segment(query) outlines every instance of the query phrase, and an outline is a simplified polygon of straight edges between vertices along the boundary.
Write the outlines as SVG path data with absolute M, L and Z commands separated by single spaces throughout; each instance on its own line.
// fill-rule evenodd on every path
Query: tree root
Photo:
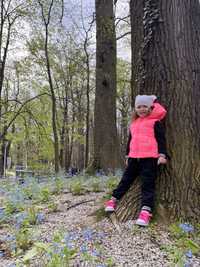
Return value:
M 109 217 L 112 223 L 118 232 L 121 233 L 121 228 L 117 217 L 115 212 L 114 212 L 110 214 Z

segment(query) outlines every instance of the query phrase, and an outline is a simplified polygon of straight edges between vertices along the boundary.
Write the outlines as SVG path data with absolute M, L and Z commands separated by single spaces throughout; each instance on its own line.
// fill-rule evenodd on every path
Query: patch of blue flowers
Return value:
M 179 226 L 183 232 L 188 233 L 190 233 L 194 231 L 194 228 L 191 224 L 187 223 L 183 223 L 179 224 Z
M 16 247 L 16 239 L 15 235 L 7 234 L 9 235 L 7 235 L 3 237 L 1 237 L 1 242 L 3 242 L 7 244 L 8 244 L 8 249 L 11 253 L 15 253 L 17 245 Z M 5 253 L 1 253 L 1 257 L 4 257 L 5 255 Z
M 19 228 L 23 227 L 25 222 L 29 223 L 29 214 L 26 211 L 16 214 L 14 219 L 15 221 L 15 228 L 17 229 L 21 229 Z M 40 212 L 39 211 L 36 215 L 36 224 L 39 224 L 44 222 L 45 221 L 45 217 L 44 213 Z
M 81 230 L 83 231 L 76 231 L 68 232 L 63 234 L 63 238 L 55 238 L 57 239 L 52 242 L 52 249 L 53 253 L 46 256 L 50 259 L 52 259 L 54 253 L 55 254 L 62 258 L 66 253 L 66 248 L 70 253 L 70 251 L 74 251 L 76 255 L 80 256 L 82 261 L 91 265 L 92 266 L 106 267 L 105 262 L 104 264 L 104 259 L 101 246 L 102 241 L 105 236 L 105 232 L 95 230 L 90 228 L 85 228 Z
M 183 253 L 185 259 L 184 262 L 184 267 L 192 267 L 194 264 L 195 257 L 198 253 L 199 255 L 200 247 L 196 241 L 196 232 L 194 226 L 188 223 L 182 223 L 178 225 L 181 230 L 185 235 L 185 236 L 183 239 L 183 244 L 187 250 Z M 185 240 L 185 244 L 184 242 Z
M 100 246 L 102 242 L 105 237 L 105 233 L 101 231 L 99 231 L 89 228 L 85 228 L 79 233 L 80 237 L 80 240 L 82 240 L 82 243 L 79 248 L 79 254 L 83 257 L 81 258 L 86 259 L 86 261 L 90 260 L 90 263 L 95 264 L 96 262 L 97 266 L 105 266 L 104 263 L 104 259 L 101 246 Z

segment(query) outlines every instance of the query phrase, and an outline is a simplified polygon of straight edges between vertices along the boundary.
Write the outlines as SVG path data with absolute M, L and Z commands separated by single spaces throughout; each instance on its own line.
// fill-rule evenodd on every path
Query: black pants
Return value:
M 119 200 L 128 190 L 133 182 L 136 178 L 136 177 L 140 176 L 142 180 L 142 206 L 149 206 L 152 210 L 154 205 L 155 187 L 155 180 L 157 176 L 157 159 L 155 158 L 142 158 L 138 159 L 134 158 L 129 158 L 128 161 L 128 165 L 124 172 L 124 173 L 120 182 L 117 187 L 113 192 L 112 196 Z

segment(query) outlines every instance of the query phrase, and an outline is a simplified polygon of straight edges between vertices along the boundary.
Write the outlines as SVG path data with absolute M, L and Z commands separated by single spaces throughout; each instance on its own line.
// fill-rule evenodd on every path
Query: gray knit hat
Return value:
M 135 99 L 135 107 L 136 107 L 140 105 L 144 105 L 150 108 L 152 105 L 153 107 L 153 103 L 157 97 L 154 95 L 137 95 Z

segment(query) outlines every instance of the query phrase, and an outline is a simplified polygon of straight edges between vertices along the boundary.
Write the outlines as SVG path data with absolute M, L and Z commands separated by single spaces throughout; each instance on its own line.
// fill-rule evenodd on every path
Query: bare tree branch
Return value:
M 60 22 L 62 25 L 62 22 L 64 14 L 64 0 L 61 0 L 61 15 Z
M 126 19 L 130 18 L 130 15 L 126 15 L 128 16 L 121 18 L 119 17 L 115 18 L 116 23 L 115 26 L 116 26 L 121 22 L 123 21 L 124 22 L 128 24 L 129 26 L 130 24 L 131 23 L 127 20 Z
M 67 207 L 66 210 L 68 210 L 72 208 L 76 207 L 82 204 L 85 204 L 86 203 L 95 201 L 95 199 L 89 199 L 91 200 L 86 200 L 79 202 Z
M 22 110 L 23 108 L 24 107 L 30 102 L 44 95 L 46 95 L 46 93 L 44 93 L 39 95 L 38 95 L 30 99 L 29 99 L 23 103 L 21 103 L 18 99 L 18 101 L 21 105 L 21 106 L 17 112 L 15 114 L 6 127 L 4 127 L 4 129 L 0 136 L 0 140 L 6 135 L 7 131 L 15 120 Z
M 131 34 L 131 32 L 127 32 L 122 35 L 116 38 L 117 41 L 130 34 Z

